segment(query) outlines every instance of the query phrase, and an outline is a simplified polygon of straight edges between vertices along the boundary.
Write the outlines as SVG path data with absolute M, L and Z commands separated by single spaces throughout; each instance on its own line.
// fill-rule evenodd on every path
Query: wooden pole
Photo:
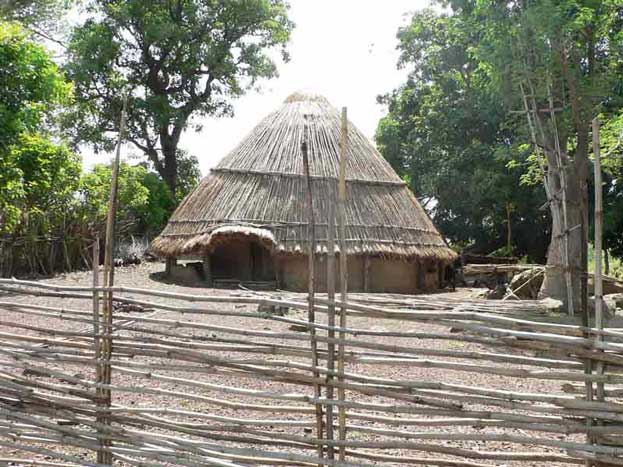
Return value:
M 100 247 L 99 243 L 100 241 L 99 234 L 96 235 L 93 245 L 93 268 L 92 272 L 93 276 L 92 282 L 94 290 L 93 293 L 93 332 L 95 336 L 94 343 L 95 357 L 99 359 L 100 358 L 99 351 L 100 353 L 99 344 L 99 337 L 98 337 L 100 330 L 99 322 L 100 318 L 99 313 L 99 292 L 96 290 L 99 286 L 99 267 Z
M 120 153 L 124 135 L 126 122 L 127 96 L 125 96 L 120 120 L 119 133 L 115 157 L 112 168 L 111 187 L 106 227 L 106 237 L 104 263 L 104 287 L 112 287 L 114 283 L 114 263 L 113 259 L 114 249 L 115 221 L 118 202 L 118 177 L 120 161 Z M 103 310 L 103 338 L 101 344 L 101 350 L 102 370 L 98 382 L 107 385 L 111 385 L 111 368 L 110 361 L 112 352 L 113 302 L 113 292 L 106 292 Z M 112 465 L 113 460 L 112 453 L 108 450 L 98 453 L 98 463 Z M 103 403 L 109 408 L 111 404 L 111 389 L 104 389 L 102 395 Z M 103 421 L 104 425 L 110 425 L 110 415 L 106 414 Z M 111 446 L 110 440 L 106 440 L 104 445 Z
M 102 381 L 103 368 L 101 364 L 100 337 L 99 339 L 100 327 L 100 310 L 99 291 L 95 289 L 99 288 L 99 260 L 100 254 L 99 235 L 97 233 L 93 244 L 92 263 L 93 267 L 92 271 L 93 297 L 93 331 L 94 337 L 93 341 L 94 347 L 94 357 L 97 361 L 96 368 L 96 379 L 98 383 Z M 98 462 L 103 461 L 106 456 L 104 440 L 99 440 L 101 450 L 97 450 L 97 458 Z M 97 402 L 98 410 L 107 409 L 106 405 L 102 403 L 101 397 L 103 396 L 103 390 L 99 388 L 96 391 L 97 396 L 99 397 Z M 102 423 L 105 421 L 98 412 L 97 422 Z
M 602 269 L 602 238 L 603 216 L 602 181 L 600 153 L 600 123 L 598 118 L 594 118 L 592 122 L 594 160 L 594 184 L 595 196 L 594 219 L 595 224 L 594 229 L 594 307 L 595 311 L 594 326 L 597 330 L 603 330 L 604 325 L 603 316 L 603 292 Z M 595 399 L 598 401 L 604 401 L 605 397 L 604 382 L 596 382 Z M 598 375 L 603 375 L 604 371 L 604 365 L 602 361 L 598 361 L 595 363 L 590 362 Z M 594 436 L 589 435 L 587 441 L 595 443 L 597 442 Z M 599 334 L 594 337 L 598 341 L 603 340 L 603 336 Z M 598 467 L 605 464 L 597 462 L 591 465 Z M 597 422 L 598 426 L 603 424 Z
M 341 303 L 346 303 L 348 299 L 347 295 L 348 287 L 348 276 L 346 244 L 345 215 L 346 191 L 346 180 L 345 176 L 346 166 L 346 156 L 348 144 L 348 131 L 347 108 L 343 106 L 341 116 L 340 162 L 339 166 L 338 229 L 339 238 Z M 344 344 L 340 343 L 338 347 L 338 381 L 343 383 L 345 368 L 345 349 Z M 344 406 L 340 404 L 338 424 L 340 441 L 345 441 L 346 437 L 346 410 Z M 341 329 L 345 329 L 347 325 L 346 317 L 347 313 L 346 307 L 341 306 L 339 316 L 339 325 Z M 341 386 L 338 390 L 338 398 L 340 402 L 345 402 L 345 391 Z M 339 461 L 345 461 L 345 446 L 339 446 Z M 339 334 L 341 342 L 345 339 L 346 335 L 342 330 Z
M 327 317 L 329 327 L 334 328 L 336 321 L 334 300 L 335 300 L 335 206 L 334 199 L 331 199 L 328 206 L 327 257 L 327 294 L 329 302 L 327 309 L 328 316 Z M 329 329 L 328 334 L 329 340 L 327 344 L 327 384 L 326 391 L 327 399 L 331 401 L 334 399 L 333 380 L 333 373 L 335 369 L 335 342 L 330 340 L 335 338 L 335 329 Z M 327 437 L 330 441 L 334 441 L 333 418 L 333 405 L 329 404 L 326 408 L 326 431 Z M 334 448 L 331 444 L 327 450 L 327 456 L 330 460 L 335 458 Z
M 604 327 L 603 306 L 602 254 L 603 207 L 603 197 L 600 152 L 600 139 L 599 137 L 600 125 L 598 118 L 592 120 L 593 134 L 594 167 L 595 189 L 595 219 L 594 248 L 594 288 L 595 310 L 595 328 L 602 331 Z M 597 383 L 597 400 L 604 401 L 604 383 Z M 603 363 L 597 362 L 597 372 L 603 375 Z M 597 335 L 596 340 L 602 340 L 603 336 Z
M 304 140 L 301 146 L 305 176 L 306 177 L 307 199 L 309 221 L 308 226 L 308 242 L 309 246 L 308 253 L 308 322 L 313 325 L 315 322 L 315 256 L 316 245 L 315 238 L 315 223 L 313 206 L 312 187 L 310 174 L 307 142 Z M 312 356 L 312 373 L 315 379 L 319 378 L 317 341 L 315 338 L 316 331 L 314 326 L 309 326 L 311 352 Z M 323 439 L 323 419 L 322 406 L 317 402 L 315 406 L 317 439 Z M 316 400 L 321 397 L 321 389 L 319 383 L 314 383 L 314 392 Z M 318 456 L 323 459 L 323 445 L 318 445 Z

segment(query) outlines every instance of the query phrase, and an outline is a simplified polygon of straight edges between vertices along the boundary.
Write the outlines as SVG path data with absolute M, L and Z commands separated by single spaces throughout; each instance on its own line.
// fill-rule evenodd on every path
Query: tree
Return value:
M 71 89 L 45 49 L 31 40 L 19 25 L 10 23 L 0 23 L 0 233 L 12 230 L 19 221 L 25 196 L 29 193 L 29 187 L 23 183 L 32 175 L 24 172 L 23 157 L 28 153 L 40 162 L 50 161 L 60 155 L 66 156 L 65 150 L 52 144 L 36 134 L 42 131 L 47 118 L 56 107 L 68 100 Z
M 435 123 L 433 136 L 440 132 L 444 139 L 451 138 L 457 122 L 447 118 L 449 131 L 439 124 L 438 110 L 445 99 L 451 100 L 444 112 L 458 112 L 461 122 L 467 118 L 462 113 L 462 102 L 470 96 L 470 86 L 486 90 L 482 97 L 494 96 L 503 115 L 504 143 L 508 142 L 520 149 L 531 145 L 533 154 L 512 164 L 525 167 L 524 180 L 541 181 L 547 195 L 547 206 L 551 215 L 551 239 L 548 250 L 546 275 L 540 295 L 561 299 L 570 311 L 580 309 L 582 285 L 581 278 L 587 256 L 585 239 L 589 230 L 587 177 L 589 173 L 590 125 L 592 118 L 600 113 L 607 119 L 618 114 L 622 106 L 620 77 L 623 70 L 622 47 L 623 6 L 619 0 L 530 0 L 518 2 L 513 0 L 453 0 L 436 2 L 453 10 L 448 19 L 439 30 L 418 25 L 409 33 L 419 39 L 404 50 L 413 56 L 416 69 L 433 69 L 432 78 L 424 73 L 415 77 L 416 86 L 427 90 L 438 81 L 438 67 L 453 60 L 464 63 L 452 69 L 448 79 L 431 98 L 433 112 L 425 111 L 426 119 L 413 122 L 416 127 L 428 125 L 431 114 Z M 460 133 L 467 156 L 476 142 L 488 141 L 480 129 L 486 130 L 491 120 L 484 113 L 471 123 L 476 127 L 472 133 Z M 463 157 L 455 165 L 460 166 Z M 457 40 L 448 42 L 447 37 Z
M 66 81 L 48 52 L 41 46 L 32 41 L 24 30 L 17 23 L 0 23 L 0 152 L 5 153 L 19 138 L 24 132 L 38 131 L 43 123 L 45 118 L 57 105 L 66 103 L 71 93 L 71 86 Z
M 62 29 L 62 23 L 59 19 L 63 17 L 73 3 L 77 3 L 77 0 L 3 0 L 0 3 L 0 19 L 12 22 L 17 22 L 41 38 L 59 43 L 53 36 Z
M 542 187 L 522 182 L 523 168 L 530 153 L 529 149 L 510 127 L 505 125 L 507 111 L 500 90 L 493 86 L 488 72 L 470 52 L 479 42 L 486 32 L 483 25 L 466 23 L 460 16 L 439 15 L 430 9 L 414 14 L 410 23 L 398 31 L 400 58 L 399 66 L 409 68 L 408 81 L 390 94 L 380 97 L 380 102 L 388 106 L 388 114 L 379 123 L 376 135 L 376 142 L 382 154 L 405 179 L 429 211 L 442 232 L 456 245 L 472 244 L 476 250 L 487 252 L 503 247 L 509 253 L 529 256 L 534 261 L 544 261 L 548 216 L 538 208 L 546 201 Z
M 241 95 L 260 78 L 270 78 L 276 75 L 276 66 L 267 53 L 268 48 L 280 47 L 286 59 L 285 48 L 292 26 L 287 17 L 287 5 L 281 0 L 93 0 L 89 5 L 90 18 L 72 33 L 66 70 L 75 84 L 78 106 L 68 125 L 76 141 L 91 142 L 97 150 L 112 148 L 111 132 L 116 132 L 123 93 L 129 93 L 128 140 L 145 154 L 174 194 L 178 183 L 178 145 L 183 132 L 193 122 L 193 118 L 209 115 L 231 115 L 230 99 Z
M 144 165 L 132 165 L 124 162 L 120 164 L 119 177 L 119 201 L 118 220 L 124 234 L 141 235 L 151 236 L 163 228 L 176 205 L 176 200 L 166 184 L 159 176 Z M 79 192 L 81 217 L 87 222 L 97 225 L 103 223 L 107 213 L 112 169 L 110 165 L 96 164 L 90 172 L 84 174 L 80 181 Z M 181 185 L 190 185 L 189 181 L 181 179 Z M 188 158 L 184 158 L 185 163 L 188 163 Z
M 21 175 L 20 179 L 22 186 L 20 199 L 15 203 L 23 212 L 52 214 L 65 211 L 68 205 L 74 201 L 74 196 L 82 170 L 82 163 L 80 157 L 63 145 L 58 145 L 39 135 L 26 134 L 21 138 L 19 143 L 12 147 L 10 158 Z
M 456 14 L 468 21 L 487 25 L 487 32 L 473 52 L 491 71 L 492 77 L 505 92 L 509 108 L 523 111 L 522 124 L 534 147 L 548 195 L 548 204 L 552 217 L 552 229 L 546 273 L 541 294 L 561 299 L 570 311 L 579 310 L 582 296 L 581 277 L 586 256 L 584 235 L 588 232 L 588 222 L 585 216 L 588 204 L 587 179 L 589 173 L 590 125 L 592 118 L 603 110 L 610 112 L 620 108 L 621 42 L 623 7 L 618 0 L 539 0 L 523 2 L 491 0 L 462 0 L 451 2 Z
M 178 150 L 178 171 L 177 184 L 175 196 L 176 204 L 182 201 L 198 184 L 201 178 L 201 173 L 199 167 L 199 162 L 196 156 L 191 155 L 186 151 L 182 150 Z

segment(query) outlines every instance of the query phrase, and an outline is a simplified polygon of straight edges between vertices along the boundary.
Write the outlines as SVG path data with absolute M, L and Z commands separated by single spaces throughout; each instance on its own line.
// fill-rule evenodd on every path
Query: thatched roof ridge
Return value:
M 266 229 L 273 233 L 276 253 L 305 253 L 307 246 L 307 209 L 305 201 L 305 183 L 300 143 L 305 139 L 308 143 L 319 251 L 326 251 L 328 204 L 337 199 L 337 184 L 341 130 L 339 112 L 321 96 L 295 93 L 277 110 L 266 117 L 218 165 L 180 205 L 161 234 L 152 244 L 154 250 L 164 256 L 177 256 L 211 250 L 210 233 L 214 230 L 226 226 L 255 229 Z M 346 246 L 349 254 L 365 253 L 407 257 L 425 257 L 447 261 L 455 257 L 415 197 L 369 140 L 349 121 L 349 140 L 347 158 Z

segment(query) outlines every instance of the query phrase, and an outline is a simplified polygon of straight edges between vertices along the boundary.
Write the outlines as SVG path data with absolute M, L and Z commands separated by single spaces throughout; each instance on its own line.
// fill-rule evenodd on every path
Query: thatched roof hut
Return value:
M 318 253 L 326 252 L 328 205 L 337 199 L 339 160 L 339 144 L 341 132 L 340 113 L 321 96 L 296 93 L 287 98 L 282 106 L 262 120 L 242 142 L 218 164 L 193 192 L 186 197 L 174 213 L 165 229 L 151 246 L 158 255 L 171 258 L 187 255 L 212 256 L 212 276 L 227 275 L 250 279 L 273 273 L 283 286 L 296 289 L 305 284 L 305 256 L 308 249 L 308 214 L 305 195 L 305 182 L 301 144 L 307 140 L 312 181 Z M 349 257 L 349 277 L 351 267 L 376 273 L 374 262 L 435 265 L 435 270 L 453 260 L 455 256 L 413 194 L 369 140 L 353 124 L 349 123 L 346 169 L 347 191 L 346 216 L 346 247 Z M 260 273 L 235 271 L 239 268 L 259 267 Z M 368 289 L 373 289 L 374 279 L 362 279 Z M 298 270 L 296 282 L 288 276 Z M 377 289 L 401 289 L 405 287 L 382 287 Z M 417 276 L 413 281 L 415 289 L 418 284 Z M 349 279 L 349 289 L 356 283 Z

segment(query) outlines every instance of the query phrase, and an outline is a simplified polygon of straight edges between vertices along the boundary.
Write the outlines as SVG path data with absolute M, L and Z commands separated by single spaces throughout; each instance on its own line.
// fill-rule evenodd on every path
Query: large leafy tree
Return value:
M 24 204 L 37 181 L 32 179 L 33 173 L 29 171 L 48 163 L 57 168 L 65 162 L 72 164 L 65 149 L 54 145 L 37 134 L 45 129 L 47 118 L 57 106 L 67 101 L 71 89 L 45 49 L 31 40 L 21 27 L 14 23 L 0 23 L 0 232 L 10 230 L 18 223 Z
M 58 33 L 61 33 L 65 24 L 62 20 L 72 5 L 78 2 L 78 0 L 2 0 L 0 3 L 0 19 L 13 22 L 17 22 L 38 36 L 39 38 L 52 41 L 62 45 L 61 41 L 55 37 Z
M 484 26 L 470 24 L 458 16 L 441 15 L 428 10 L 415 14 L 408 25 L 399 30 L 400 66 L 409 69 L 409 77 L 404 85 L 379 100 L 388 106 L 388 114 L 379 123 L 376 140 L 381 152 L 408 182 L 430 212 L 443 233 L 456 245 L 472 244 L 476 249 L 487 252 L 503 247 L 509 253 L 528 255 L 534 260 L 544 260 L 548 220 L 547 213 L 538 209 L 546 200 L 541 187 L 522 182 L 523 167 L 530 152 L 510 128 L 504 125 L 507 110 L 499 89 L 492 85 L 488 70 L 470 52 L 486 32 Z
M 229 115 L 232 111 L 230 100 L 242 94 L 260 78 L 269 78 L 276 75 L 276 66 L 267 51 L 278 47 L 287 59 L 285 48 L 293 24 L 287 18 L 287 6 L 283 0 L 94 0 L 88 3 L 89 20 L 74 31 L 70 42 L 67 70 L 75 84 L 78 108 L 67 124 L 77 141 L 93 143 L 96 149 L 111 148 L 111 137 L 117 130 L 123 95 L 129 92 L 128 140 L 144 153 L 174 194 L 178 183 L 178 147 L 183 131 L 193 122 L 193 118 L 209 115 Z
M 526 170 L 525 178 L 540 180 L 547 194 L 547 206 L 552 217 L 551 238 L 547 258 L 548 264 L 542 294 L 561 299 L 570 310 L 581 308 L 581 275 L 587 255 L 584 240 L 588 229 L 587 209 L 591 119 L 601 112 L 607 119 L 619 112 L 621 105 L 620 77 L 623 65 L 623 6 L 619 0 L 528 0 L 519 2 L 512 0 L 453 0 L 437 2 L 451 9 L 450 34 L 463 48 L 451 47 L 435 41 L 436 30 L 418 25 L 412 31 L 421 39 L 408 52 L 419 58 L 413 61 L 417 70 L 426 70 L 421 64 L 432 64 L 433 69 L 455 54 L 465 64 L 453 70 L 456 77 L 440 88 L 436 100 L 450 99 L 452 103 L 445 110 L 461 113 L 461 104 L 469 95 L 470 84 L 486 92 L 477 99 L 495 96 L 509 131 L 501 141 L 519 147 L 532 147 L 532 157 L 516 159 Z M 465 133 L 463 143 L 468 155 L 474 142 L 488 141 L 483 133 L 492 119 L 481 114 L 474 122 L 473 140 Z M 427 88 L 429 76 L 422 74 L 416 77 L 416 86 Z M 432 43 L 425 54 L 417 55 L 421 50 L 420 43 Z M 435 122 L 434 132 L 443 132 L 444 128 Z M 417 125 L 427 125 L 429 120 L 421 120 Z
M 16 23 L 0 23 L 0 151 L 5 151 L 18 140 L 20 135 L 26 132 L 38 131 L 44 123 L 46 117 L 57 105 L 67 102 L 71 88 L 46 50 L 29 38 L 27 33 Z
M 176 204 L 176 200 L 165 183 L 157 174 L 150 170 L 143 164 L 133 166 L 123 161 L 120 166 L 119 175 L 119 210 L 118 215 L 121 228 L 123 234 L 134 234 L 151 236 L 158 232 L 162 229 Z M 88 172 L 81 177 L 78 192 L 81 203 L 78 207 L 79 215 L 87 222 L 101 226 L 106 218 L 110 192 L 110 182 L 112 171 L 111 165 L 97 164 Z M 184 179 L 180 185 L 190 185 L 194 182 L 192 176 L 189 180 Z M 185 164 L 189 159 L 183 159 Z
M 15 204 L 28 214 L 38 213 L 51 214 L 64 212 L 74 200 L 74 194 L 78 186 L 78 181 L 81 175 L 82 165 L 80 157 L 63 145 L 56 144 L 39 135 L 25 134 L 11 150 L 10 158 L 21 174 L 21 197 Z
M 586 257 L 585 236 L 588 231 L 587 209 L 591 120 L 602 111 L 610 115 L 621 107 L 620 75 L 623 70 L 623 6 L 619 0 L 534 0 L 521 2 L 492 0 L 458 0 L 452 2 L 457 14 L 472 21 L 488 25 L 487 34 L 475 49 L 475 55 L 490 68 L 493 77 L 505 93 L 509 107 L 525 110 L 521 122 L 532 143 L 542 171 L 544 186 L 548 192 L 548 204 L 552 219 L 552 231 L 545 280 L 541 291 L 543 295 L 562 299 L 570 311 L 579 310 L 582 296 L 581 275 Z

